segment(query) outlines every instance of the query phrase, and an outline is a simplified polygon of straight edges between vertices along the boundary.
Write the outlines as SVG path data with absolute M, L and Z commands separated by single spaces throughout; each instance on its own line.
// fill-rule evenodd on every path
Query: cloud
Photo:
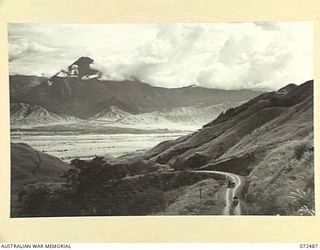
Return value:
M 10 42 L 9 53 L 9 61 L 11 62 L 26 56 L 29 56 L 33 54 L 44 54 L 49 52 L 53 52 L 57 50 L 56 48 L 49 47 L 38 43 L 36 42 L 26 40 L 28 39 L 19 38 L 15 38 L 15 41 Z
M 139 47 L 131 58 L 126 58 L 126 63 L 119 61 L 109 65 L 103 74 L 105 79 L 122 80 L 138 79 L 157 86 L 172 87 L 179 87 L 193 84 L 197 84 L 204 87 L 226 89 L 241 89 L 245 88 L 260 89 L 276 89 L 289 82 L 305 81 L 312 77 L 312 55 L 306 56 L 307 52 L 303 52 L 303 57 L 296 51 L 295 41 L 291 39 L 295 29 L 289 29 L 289 33 L 277 31 L 271 34 L 255 25 L 244 24 L 242 34 L 238 31 L 242 26 L 238 24 L 236 28 L 220 33 L 214 32 L 205 26 L 190 25 L 176 25 L 172 26 L 162 25 L 158 27 L 158 32 L 155 39 Z M 304 72 L 299 72 L 299 69 L 291 66 L 298 62 L 304 62 L 308 69 Z M 307 46 L 300 46 L 299 51 L 307 50 Z M 309 33 L 307 39 L 311 41 L 312 37 Z M 295 79 L 288 75 L 296 75 Z M 305 45 L 313 43 L 308 41 Z M 297 78 L 297 72 L 301 73 Z
M 233 37 L 231 37 L 227 40 L 226 41 L 220 51 L 218 61 L 226 65 L 230 65 L 237 64 L 248 61 L 249 58 L 252 51 L 253 46 L 253 42 L 251 38 L 247 36 L 244 37 L 238 40 Z
M 263 46 L 253 37 L 247 35 L 239 39 L 232 37 L 226 40 L 220 51 L 218 60 L 209 67 L 201 71 L 197 79 L 200 85 L 206 87 L 214 86 L 218 88 L 233 89 L 249 88 L 254 89 L 264 88 L 262 89 L 278 88 L 281 84 L 285 84 L 287 82 L 282 82 L 282 77 L 280 77 L 286 70 L 293 58 L 291 51 L 289 51 L 281 41 L 276 41 L 272 43 L 267 43 Z
M 81 56 L 88 56 L 96 60 L 92 67 L 101 71 L 103 79 L 114 80 L 128 80 L 137 79 L 156 86 L 169 87 L 178 87 L 196 84 L 204 87 L 226 89 L 241 89 L 245 88 L 262 89 L 277 89 L 290 82 L 300 83 L 312 78 L 313 66 L 313 32 L 312 22 L 257 22 L 255 23 L 222 23 L 176 24 L 129 24 L 107 25 L 31 25 L 23 24 L 9 26 L 9 39 L 12 50 L 9 57 L 13 60 L 10 65 L 10 72 L 23 73 L 27 72 L 52 74 L 69 65 Z
M 184 69 L 190 68 L 189 63 L 192 62 L 201 61 L 200 56 L 204 53 L 202 41 L 204 30 L 201 26 L 191 27 L 187 25 L 157 25 L 158 31 L 153 39 L 148 42 L 138 46 L 134 53 L 124 58 L 120 57 L 114 60 L 108 60 L 94 64 L 92 67 L 100 70 L 103 74 L 102 79 L 113 80 L 129 80 L 136 79 L 156 85 L 167 87 L 175 87 L 193 83 L 196 79 L 196 74 L 192 71 Z M 176 81 L 178 77 L 180 80 Z
M 271 22 L 254 22 L 255 26 L 256 25 L 262 29 L 266 30 L 267 31 L 271 31 L 280 30 L 280 29 L 277 23 Z

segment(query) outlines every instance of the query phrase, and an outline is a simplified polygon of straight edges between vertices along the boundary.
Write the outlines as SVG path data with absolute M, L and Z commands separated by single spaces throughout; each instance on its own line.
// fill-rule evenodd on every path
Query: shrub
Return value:
M 299 144 L 295 147 L 294 154 L 294 158 L 298 160 L 300 160 L 305 152 L 307 151 L 307 148 L 306 144 Z

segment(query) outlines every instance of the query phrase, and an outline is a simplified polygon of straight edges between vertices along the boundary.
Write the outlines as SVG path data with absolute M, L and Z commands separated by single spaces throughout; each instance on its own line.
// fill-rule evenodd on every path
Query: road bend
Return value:
M 225 206 L 222 212 L 223 215 L 239 215 L 243 214 L 243 202 L 244 204 L 242 191 L 244 186 L 246 182 L 246 179 L 242 176 L 237 175 L 232 173 L 220 171 L 202 170 L 196 170 L 198 171 L 193 171 L 191 172 L 202 173 L 207 173 L 223 175 L 224 176 L 228 179 L 235 182 L 235 186 L 232 188 L 227 188 L 225 194 Z M 240 199 L 236 207 L 233 207 L 233 197 L 236 196 Z

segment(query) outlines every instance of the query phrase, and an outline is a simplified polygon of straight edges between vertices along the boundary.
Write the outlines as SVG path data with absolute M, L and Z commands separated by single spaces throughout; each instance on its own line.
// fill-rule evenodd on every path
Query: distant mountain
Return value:
M 260 92 L 248 90 L 221 90 L 190 86 L 189 87 L 168 89 L 168 88 L 155 87 L 137 80 L 131 81 L 103 81 L 98 78 L 100 72 L 90 71 L 90 64 L 94 61 L 89 58 L 80 59 L 74 63 L 64 72 L 60 72 L 41 84 L 30 89 L 22 96 L 15 98 L 11 98 L 16 102 L 21 102 L 38 105 L 44 107 L 50 112 L 75 116 L 82 118 L 90 118 L 112 106 L 116 106 L 122 110 L 129 113 L 136 114 L 146 113 L 181 107 L 188 107 L 197 105 L 208 106 L 219 104 L 229 101 L 234 102 L 244 101 L 257 96 Z
M 10 103 L 10 118 L 11 126 L 14 127 L 37 126 L 52 124 L 67 123 L 80 121 L 80 119 L 78 118 L 65 115 L 60 115 L 50 112 L 42 107 L 35 105 L 31 105 L 23 103 Z
M 62 70 L 57 73 L 54 77 L 56 76 L 65 77 L 76 77 L 84 79 L 94 78 L 99 76 L 100 72 L 97 70 L 91 68 L 91 64 L 94 62 L 92 58 L 86 57 L 81 57 L 76 61 L 69 66 L 66 70 Z
M 120 109 L 119 107 L 115 106 L 111 106 L 106 109 L 98 113 L 90 119 L 92 119 L 104 121 L 109 121 L 113 122 L 125 117 L 126 117 L 132 114 L 127 112 L 126 112 Z
M 119 123 L 133 125 L 143 125 L 158 126 L 162 124 L 165 125 L 190 125 L 199 125 L 207 123 L 211 120 L 215 118 L 222 112 L 232 107 L 238 106 L 242 102 L 226 102 L 220 104 L 202 107 L 201 106 L 189 107 L 182 107 L 161 111 L 153 111 L 153 112 L 134 115 L 132 114 L 125 116 L 117 121 Z

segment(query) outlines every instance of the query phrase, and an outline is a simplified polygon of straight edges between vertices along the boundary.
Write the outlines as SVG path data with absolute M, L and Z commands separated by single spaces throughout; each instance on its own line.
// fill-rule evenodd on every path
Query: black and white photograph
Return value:
M 247 216 L 315 216 L 313 82 L 314 38 L 312 21 L 269 22 L 154 23 L 63 24 L 37 23 L 8 23 L 8 30 L 10 105 L 10 178 L 10 218 L 84 216 L 174 216 L 178 215 Z

